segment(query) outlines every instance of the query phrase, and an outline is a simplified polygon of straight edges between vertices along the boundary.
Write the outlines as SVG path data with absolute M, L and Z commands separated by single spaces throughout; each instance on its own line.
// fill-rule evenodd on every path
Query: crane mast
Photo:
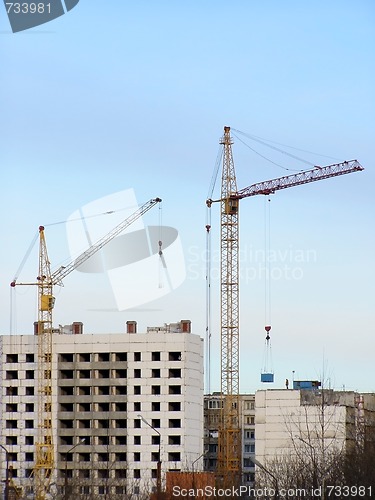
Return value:
M 10 285 L 14 287 L 18 285 L 36 285 L 38 289 L 38 320 L 35 332 L 37 336 L 38 354 L 37 366 L 38 380 L 38 440 L 36 444 L 36 458 L 33 470 L 35 500 L 45 500 L 48 493 L 54 467 L 54 455 L 52 416 L 52 399 L 53 395 L 52 384 L 53 331 L 53 311 L 55 300 L 53 293 L 53 286 L 62 284 L 65 277 L 81 265 L 150 209 L 162 200 L 158 198 L 150 200 L 141 206 L 137 210 L 69 264 L 59 268 L 52 274 L 48 255 L 43 225 L 39 227 L 39 272 L 36 283 L 17 283 L 15 279 Z
M 242 453 L 240 424 L 239 371 L 239 255 L 239 200 L 256 195 L 270 195 L 279 190 L 333 177 L 364 170 L 357 160 L 348 161 L 323 167 L 318 166 L 312 169 L 287 176 L 254 184 L 239 191 L 237 190 L 235 170 L 232 153 L 232 146 L 233 142 L 230 135 L 230 127 L 225 126 L 224 135 L 220 141 L 223 146 L 223 161 L 221 191 L 221 197 L 217 200 L 208 199 L 206 203 L 209 208 L 215 202 L 220 202 L 221 212 L 221 323 L 221 409 L 218 438 L 218 460 L 217 475 L 220 486 L 227 488 L 239 484 L 241 477 L 241 459 Z
M 223 146 L 223 164 L 221 188 L 221 327 L 221 400 L 220 429 L 218 443 L 218 478 L 224 489 L 239 483 L 241 470 L 241 441 L 239 403 L 239 266 L 238 257 L 239 253 L 238 218 L 238 200 L 232 198 L 237 193 L 237 186 L 232 151 L 232 141 L 229 127 L 224 127 L 224 137 L 220 141 Z
M 34 480 L 35 496 L 36 500 L 43 500 L 48 490 L 54 465 L 54 454 L 52 420 L 52 312 L 54 304 L 51 276 L 51 272 L 44 232 L 44 227 L 40 225 L 39 230 L 40 247 L 39 256 L 39 274 L 37 278 L 38 286 L 38 320 L 36 333 L 38 337 L 38 359 L 37 363 L 38 383 L 38 422 L 37 441 L 35 445 L 36 455 L 35 465 L 33 470 Z

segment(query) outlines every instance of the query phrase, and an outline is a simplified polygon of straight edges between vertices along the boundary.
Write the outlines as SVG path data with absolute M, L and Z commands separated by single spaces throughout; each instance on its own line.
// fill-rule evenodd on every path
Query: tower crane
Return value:
M 134 213 L 119 224 L 84 252 L 66 266 L 59 267 L 55 272 L 51 273 L 50 263 L 48 255 L 43 225 L 39 227 L 39 272 L 36 283 L 17 283 L 15 279 L 10 285 L 14 287 L 18 285 L 36 285 L 38 289 L 38 319 L 36 332 L 37 336 L 38 354 L 37 368 L 38 376 L 38 439 L 35 445 L 36 457 L 33 469 L 35 500 L 44 500 L 48 492 L 54 466 L 54 453 L 52 419 L 52 404 L 53 400 L 52 379 L 53 328 L 52 324 L 54 303 L 53 288 L 56 284 L 62 286 L 64 278 L 76 269 L 154 206 L 163 200 L 156 198 L 150 200 L 137 209 Z
M 357 160 L 347 161 L 322 167 L 317 166 L 312 169 L 294 174 L 254 184 L 241 190 L 237 190 L 235 170 L 232 153 L 232 146 L 233 142 L 230 133 L 230 127 L 226 126 L 220 142 L 223 146 L 223 160 L 221 186 L 221 197 L 217 200 L 207 199 L 207 206 L 211 207 L 212 203 L 220 202 L 221 212 L 221 282 L 220 286 L 221 302 L 221 319 L 220 332 L 221 354 L 221 412 L 218 437 L 218 461 L 217 476 L 221 486 L 225 488 L 239 484 L 241 477 L 241 440 L 240 417 L 239 384 L 239 342 L 240 338 L 239 323 L 239 200 L 256 195 L 270 195 L 279 190 L 288 188 L 337 176 L 364 170 Z

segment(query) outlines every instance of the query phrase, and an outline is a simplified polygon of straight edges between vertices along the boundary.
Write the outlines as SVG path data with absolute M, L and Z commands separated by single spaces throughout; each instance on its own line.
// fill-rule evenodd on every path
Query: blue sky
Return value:
M 66 278 L 64 288 L 56 293 L 55 324 L 83 320 L 87 332 L 122 331 L 126 320 L 137 320 L 140 328 L 191 318 L 194 332 L 205 336 L 205 248 L 206 200 L 224 126 L 328 157 L 293 150 L 294 154 L 321 165 L 358 158 L 366 171 L 279 192 L 271 201 L 271 243 L 276 257 L 275 268 L 285 270 L 272 283 L 272 340 L 276 387 L 283 387 L 286 378 L 322 378 L 333 387 L 375 391 L 374 332 L 374 134 L 375 99 L 374 86 L 375 7 L 373 1 L 231 1 L 93 1 L 81 0 L 73 10 L 51 23 L 12 35 L 4 8 L 0 7 L 1 118 L 0 123 L 1 192 L 3 244 L 1 248 L 1 301 L 0 334 L 10 332 L 9 285 L 39 225 L 64 221 L 79 207 L 117 191 L 133 188 L 140 203 L 159 195 L 163 200 L 163 223 L 179 229 L 188 274 L 184 283 L 172 293 L 137 310 L 101 313 L 99 305 L 112 303 L 111 291 L 104 277 L 97 276 L 97 282 L 77 272 Z M 264 281 L 261 276 L 259 255 L 264 248 L 264 199 L 252 198 L 241 202 L 241 358 L 241 391 L 249 392 L 258 389 L 264 349 Z M 234 137 L 233 151 L 239 188 L 288 173 L 261 158 Z M 31 333 L 36 313 L 36 290 L 17 289 L 12 322 L 15 333 Z M 211 390 L 219 390 L 219 281 L 212 279 L 212 359 Z M 48 227 L 46 234 L 53 270 L 70 255 L 64 224 Z M 212 208 L 212 246 L 215 259 L 219 251 L 219 210 Z M 33 279 L 37 270 L 37 250 L 33 251 L 19 280 Z M 302 168 L 285 155 L 276 159 L 286 168 Z M 145 217 L 145 224 L 157 224 L 159 215 L 156 209 Z M 295 271 L 295 279 L 287 279 L 285 264 Z M 265 154 L 276 160 L 271 150 Z

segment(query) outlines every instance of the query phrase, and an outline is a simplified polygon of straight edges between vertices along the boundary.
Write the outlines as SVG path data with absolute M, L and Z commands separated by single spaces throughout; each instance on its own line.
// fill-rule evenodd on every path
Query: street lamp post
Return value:
M 68 487 L 67 489 L 68 484 L 67 470 L 67 458 L 69 454 L 69 453 L 73 452 L 74 449 L 81 444 L 85 442 L 85 438 L 83 438 L 71 448 L 67 451 L 65 459 L 65 465 L 64 484 L 64 500 L 68 500 Z
M 159 435 L 158 453 L 157 474 L 157 496 L 158 500 L 162 499 L 161 498 L 161 467 L 162 463 L 161 458 L 161 433 L 145 419 L 142 415 L 138 414 L 137 416 L 141 419 L 141 421 L 147 425 L 155 432 Z
M 6 472 L 5 485 L 5 489 L 4 500 L 8 500 L 9 496 L 9 451 L 4 446 L 0 444 L 0 446 L 4 451 L 6 455 Z
M 196 498 L 196 493 L 195 476 L 195 465 L 201 458 L 205 456 L 207 452 L 203 452 L 199 457 L 192 462 L 192 486 L 194 493 L 194 498 Z
M 199 457 L 192 462 L 192 471 L 194 474 L 194 469 L 195 463 L 199 461 L 200 459 L 206 455 L 206 452 L 203 452 L 203 453 L 199 455 Z
M 275 486 L 275 492 L 274 499 L 277 500 L 279 499 L 279 495 L 278 480 L 276 476 L 272 473 L 260 462 L 254 458 L 250 458 L 250 459 L 254 464 L 260 468 L 274 480 Z

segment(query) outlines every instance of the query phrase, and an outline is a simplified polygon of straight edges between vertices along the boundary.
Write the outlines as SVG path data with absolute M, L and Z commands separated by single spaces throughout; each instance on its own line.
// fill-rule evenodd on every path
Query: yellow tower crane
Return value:
M 220 290 L 221 298 L 221 323 L 220 327 L 221 357 L 221 412 L 218 439 L 218 459 L 217 476 L 219 485 L 225 489 L 240 484 L 242 467 L 241 466 L 242 446 L 240 420 L 239 382 L 240 378 L 239 365 L 239 258 L 239 200 L 256 195 L 270 195 L 279 190 L 328 178 L 364 170 L 357 160 L 348 161 L 323 167 L 317 167 L 291 175 L 254 184 L 239 191 L 237 189 L 235 170 L 232 152 L 232 146 L 233 142 L 230 133 L 230 127 L 226 126 L 220 142 L 223 146 L 223 160 L 221 186 L 221 197 L 217 200 L 208 199 L 206 203 L 209 208 L 215 202 L 220 202 L 221 212 L 221 280 Z
M 55 451 L 53 441 L 52 414 L 52 371 L 53 341 L 53 311 L 55 300 L 53 293 L 53 288 L 56 284 L 62 286 L 64 278 L 76 269 L 154 206 L 163 200 L 156 198 L 150 200 L 140 207 L 130 216 L 123 221 L 68 265 L 58 268 L 55 272 L 51 273 L 50 263 L 48 255 L 43 225 L 39 227 L 39 272 L 36 283 L 17 283 L 15 279 L 11 284 L 11 288 L 17 285 L 36 285 L 38 289 L 38 321 L 36 330 L 38 350 L 37 372 L 38 376 L 38 438 L 36 444 L 36 457 L 33 469 L 34 485 L 34 500 L 45 500 L 50 484 L 55 462 Z

